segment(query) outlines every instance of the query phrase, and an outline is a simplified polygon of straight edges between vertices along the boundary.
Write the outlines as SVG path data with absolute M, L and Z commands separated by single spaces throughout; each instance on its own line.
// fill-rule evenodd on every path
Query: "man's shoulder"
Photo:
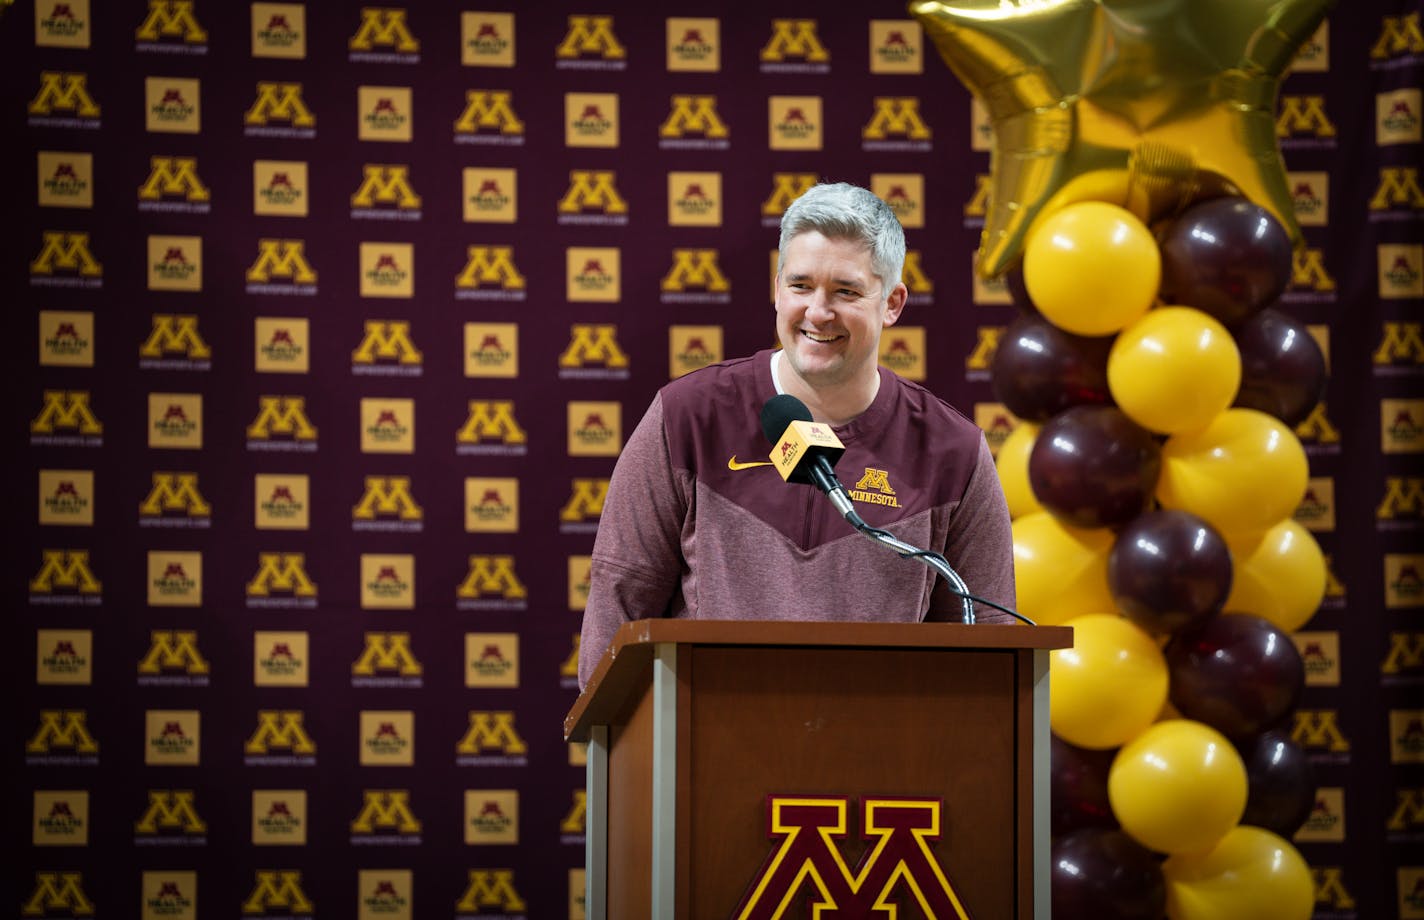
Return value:
M 758 361 L 763 355 L 753 355 L 719 362 L 694 371 L 668 383 L 659 391 L 665 417 L 705 414 L 732 403 L 748 400 L 754 401 L 759 389 Z
M 921 425 L 946 426 L 948 430 L 962 437 L 975 437 L 982 432 L 977 425 L 957 408 L 920 384 L 887 371 L 888 375 L 898 390 L 899 407 L 896 414 L 906 421 Z

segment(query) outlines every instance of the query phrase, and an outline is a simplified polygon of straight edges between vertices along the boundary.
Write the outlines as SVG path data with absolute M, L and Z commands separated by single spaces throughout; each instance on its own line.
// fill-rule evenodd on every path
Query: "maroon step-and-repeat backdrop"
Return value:
M 804 2 L 670 6 L 508 4 L 217 3 L 213 0 L 20 0 L 0 15 L 3 157 L 11 182 L 0 276 L 14 346 L 6 363 L 5 466 L 18 501 L 4 555 L 9 726 L 4 743 L 8 911 L 23 916 L 581 917 L 584 814 L 582 752 L 563 743 L 592 538 L 613 459 L 656 388 L 674 376 L 772 343 L 771 277 L 779 212 L 816 178 L 864 183 L 892 204 L 908 230 L 910 308 L 885 339 L 882 361 L 972 413 L 997 444 L 1015 422 L 994 401 L 988 358 L 1015 311 L 1005 286 L 975 281 L 970 270 L 984 211 L 991 134 L 980 112 L 895 0 L 835 9 Z M 1325 345 L 1333 373 L 1326 400 L 1300 429 L 1313 476 L 1299 515 L 1331 559 L 1325 606 L 1298 636 L 1310 680 L 1293 732 L 1318 764 L 1318 805 L 1296 840 L 1316 873 L 1317 917 L 1424 918 L 1424 386 L 1424 187 L 1420 175 L 1423 38 L 1419 3 L 1377 0 L 1338 8 L 1282 81 L 1278 131 L 1306 241 L 1284 304 Z

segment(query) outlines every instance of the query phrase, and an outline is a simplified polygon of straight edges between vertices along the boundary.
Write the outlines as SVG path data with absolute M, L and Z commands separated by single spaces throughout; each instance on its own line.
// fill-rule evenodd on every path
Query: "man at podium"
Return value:
M 782 392 L 801 399 L 816 422 L 828 423 L 846 450 L 835 465 L 855 510 L 870 526 L 886 530 L 898 540 L 943 554 L 975 595 L 1012 609 L 1015 600 L 1010 519 L 984 434 L 958 411 L 922 387 L 878 365 L 882 330 L 899 320 L 909 294 L 901 278 L 906 247 L 903 231 L 891 208 L 866 189 L 841 183 L 815 185 L 786 210 L 781 223 L 775 309 L 779 348 L 719 363 L 673 381 L 660 390 L 622 451 L 610 482 L 592 555 L 590 589 L 582 626 L 578 682 L 583 687 L 618 627 L 630 620 L 651 617 L 764 620 L 909 622 L 960 619 L 962 602 L 932 570 L 886 551 L 854 531 L 825 495 L 808 486 L 784 482 L 768 458 L 772 447 L 759 422 L 763 405 Z M 980 622 L 1008 622 L 1010 617 L 980 606 Z

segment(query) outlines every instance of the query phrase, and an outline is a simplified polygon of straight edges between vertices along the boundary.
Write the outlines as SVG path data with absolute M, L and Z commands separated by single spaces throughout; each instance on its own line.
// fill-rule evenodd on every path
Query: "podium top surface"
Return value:
M 565 739 L 583 740 L 592 726 L 605 723 L 622 703 L 625 689 L 639 678 L 651 660 L 655 646 L 669 643 L 706 646 L 910 648 L 949 650 L 1026 650 L 1072 647 L 1072 628 L 1057 626 L 1025 626 L 1014 624 L 907 623 L 717 620 L 692 620 L 652 618 L 632 621 L 619 628 L 593 672 L 588 685 L 564 719 Z

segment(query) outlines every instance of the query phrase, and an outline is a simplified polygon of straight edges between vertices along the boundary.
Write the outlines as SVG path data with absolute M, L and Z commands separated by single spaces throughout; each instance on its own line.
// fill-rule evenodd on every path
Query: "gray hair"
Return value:
M 860 243 L 870 250 L 873 270 L 882 283 L 882 301 L 902 278 L 906 247 L 903 229 L 891 208 L 867 189 L 846 183 L 822 184 L 812 186 L 786 209 L 781 220 L 778 267 L 785 263 L 787 249 L 792 239 L 801 234 L 814 231 L 830 239 L 843 239 Z

